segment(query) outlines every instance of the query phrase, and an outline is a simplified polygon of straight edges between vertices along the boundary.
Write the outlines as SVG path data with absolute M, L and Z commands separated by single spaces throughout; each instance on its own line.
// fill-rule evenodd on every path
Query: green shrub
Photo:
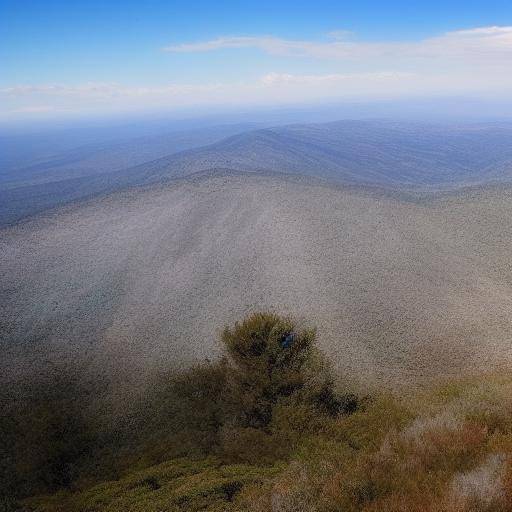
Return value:
M 335 417 L 340 413 L 352 412 L 358 403 L 356 397 L 349 395 L 340 397 L 336 395 L 330 369 L 315 346 L 315 331 L 310 329 L 298 330 L 292 320 L 269 313 L 256 313 L 223 332 L 221 339 L 225 349 L 225 356 L 218 362 L 200 364 L 176 375 L 159 377 L 142 403 L 142 407 L 135 416 L 144 421 L 135 429 L 140 437 L 132 442 L 142 448 L 149 463 L 157 463 L 168 458 L 186 456 L 204 456 L 214 453 L 232 461 L 267 463 L 287 456 L 303 435 L 322 427 L 326 417 Z
M 111 411 L 114 399 L 108 378 L 101 382 L 89 377 L 86 368 L 65 366 L 42 372 L 14 394 L 0 399 L 10 406 L 0 421 L 0 495 L 25 496 L 90 485 L 100 479 L 117 479 L 128 472 L 180 457 L 187 457 L 195 460 L 214 455 L 225 461 L 269 464 L 286 459 L 305 437 L 323 428 L 341 413 L 351 412 L 359 405 L 356 397 L 336 395 L 330 369 L 315 345 L 315 330 L 298 328 L 292 320 L 270 313 L 256 313 L 223 332 L 224 357 L 215 362 L 199 364 L 183 371 L 157 375 L 145 390 L 127 392 L 122 413 Z M 157 489 L 158 481 L 148 480 L 145 486 Z
M 328 418 L 354 411 L 358 404 L 356 396 L 338 397 L 334 390 L 334 383 L 330 369 L 315 345 L 315 331 L 311 329 L 298 329 L 292 320 L 270 313 L 256 313 L 230 328 L 225 329 L 221 338 L 226 350 L 226 356 L 221 364 L 226 374 L 226 384 L 222 400 L 224 415 L 222 442 L 222 453 L 231 460 L 241 460 L 253 463 L 262 463 L 285 458 L 298 444 L 303 436 L 322 428 Z
M 236 323 L 232 329 L 226 328 L 223 333 L 222 338 L 227 354 L 225 366 L 227 375 L 227 413 L 233 415 L 229 420 L 239 427 L 269 430 L 276 406 L 283 403 L 291 405 L 302 406 L 306 404 L 316 406 L 320 412 L 336 415 L 341 409 L 341 404 L 335 397 L 332 378 L 329 369 L 314 345 L 316 331 L 309 329 L 297 330 L 292 320 L 270 313 L 257 313 L 248 317 L 241 323 Z
M 140 452 L 146 459 L 146 464 L 154 464 L 170 458 L 185 456 L 205 456 L 212 451 L 212 447 L 219 445 L 218 437 L 224 418 L 222 396 L 225 385 L 225 371 L 222 363 L 205 363 L 171 375 L 161 375 L 154 379 L 152 386 L 142 398 L 141 402 L 132 414 L 133 417 L 129 424 L 132 431 L 129 440 L 132 450 Z

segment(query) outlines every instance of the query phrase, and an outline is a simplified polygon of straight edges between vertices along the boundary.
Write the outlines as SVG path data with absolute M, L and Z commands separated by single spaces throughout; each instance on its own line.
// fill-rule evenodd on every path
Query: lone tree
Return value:
M 231 327 L 225 327 L 221 337 L 224 348 L 224 356 L 221 360 L 198 365 L 174 376 L 158 395 L 155 403 L 149 405 L 153 421 L 162 426 L 160 439 L 167 438 L 166 444 L 178 456 L 190 453 L 202 454 L 215 453 L 227 460 L 253 463 L 270 462 L 286 457 L 303 437 L 325 427 L 327 420 L 341 413 L 352 412 L 357 406 L 357 398 L 352 395 L 337 396 L 334 390 L 334 381 L 328 365 L 315 345 L 315 329 L 299 329 L 293 320 L 270 313 L 255 313 Z
M 273 419 L 273 413 L 277 405 L 309 405 L 331 415 L 335 415 L 344 409 L 344 401 L 336 398 L 333 388 L 333 380 L 327 365 L 314 345 L 315 339 L 315 330 L 307 329 L 297 330 L 293 320 L 270 313 L 255 313 L 233 327 L 224 329 L 222 337 L 227 353 L 225 362 L 227 403 L 231 406 L 230 414 L 238 427 L 267 430 Z

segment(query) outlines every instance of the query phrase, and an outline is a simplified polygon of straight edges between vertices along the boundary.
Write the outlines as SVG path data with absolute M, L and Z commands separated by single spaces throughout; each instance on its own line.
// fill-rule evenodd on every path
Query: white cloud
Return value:
M 369 59 L 383 58 L 388 59 L 398 59 L 419 57 L 442 58 L 461 58 L 467 56 L 485 56 L 494 55 L 512 57 L 512 26 L 496 27 L 498 26 L 448 32 L 439 36 L 411 42 L 371 42 L 347 40 L 348 33 L 336 31 L 328 34 L 334 41 L 322 42 L 284 39 L 271 36 L 245 37 L 222 37 L 204 42 L 184 43 L 168 46 L 163 51 L 178 53 L 209 52 L 221 49 L 246 48 L 257 48 L 271 55 L 290 56 L 300 56 L 321 59 L 347 60 L 364 58 Z
M 51 111 L 65 113 L 75 111 L 126 111 L 144 108 L 169 108 L 192 107 L 203 105 L 237 104 L 241 105 L 286 103 L 364 95 L 372 97 L 391 93 L 397 88 L 403 92 L 406 85 L 414 77 L 410 73 L 390 72 L 371 73 L 294 74 L 274 72 L 268 73 L 256 79 L 230 83 L 220 83 L 199 85 L 193 84 L 172 84 L 156 87 L 130 87 L 119 84 L 89 83 L 80 85 L 50 84 L 34 85 L 22 85 L 0 89 L 0 101 L 5 104 L 10 103 L 15 105 L 9 114 L 37 114 Z M 40 107 L 43 103 L 48 106 Z
M 37 96 L 85 99 L 103 101 L 118 98 L 128 98 L 158 95 L 168 96 L 211 91 L 223 86 L 218 84 L 198 85 L 187 85 L 173 84 L 161 87 L 129 87 L 114 83 L 88 83 L 80 85 L 49 84 L 37 85 L 21 85 L 0 89 L 0 95 L 11 97 L 24 97 Z
M 350 73 L 302 74 L 271 72 L 254 79 L 236 82 L 205 84 L 171 84 L 164 86 L 131 87 L 120 84 L 89 83 L 80 85 L 48 84 L 36 85 L 23 85 L 0 89 L 0 101 L 14 103 L 11 113 L 36 113 L 45 111 L 68 112 L 73 110 L 124 111 L 145 108 L 173 108 L 228 104 L 282 104 L 315 100 L 372 99 L 400 97 L 416 94 L 441 94 L 479 91 L 488 86 L 486 76 L 475 77 L 469 72 L 446 75 L 389 70 L 385 71 Z M 512 89 L 512 79 L 504 85 Z
M 98 112 L 190 107 L 209 105 L 237 104 L 241 105 L 298 103 L 313 100 L 373 99 L 437 95 L 474 95 L 481 97 L 511 98 L 512 92 L 512 27 L 483 27 L 452 32 L 415 42 L 363 42 L 352 39 L 344 31 L 328 35 L 330 39 L 323 42 L 286 40 L 271 36 L 255 37 L 224 37 L 205 42 L 180 44 L 168 47 L 166 51 L 183 53 L 212 51 L 230 48 L 258 48 L 270 55 L 279 55 L 282 59 L 268 59 L 268 72 L 259 77 L 240 74 L 236 81 L 204 79 L 202 83 L 172 83 L 165 85 L 129 86 L 117 83 L 51 84 L 14 85 L 0 89 L 0 103 L 9 115 L 51 112 Z M 325 71 L 313 73 L 309 70 L 319 68 L 318 64 L 311 66 L 306 62 L 293 65 L 294 73 L 289 72 L 287 64 L 297 56 L 323 61 L 320 66 Z M 236 71 L 237 59 L 225 59 L 231 75 Z
M 299 85 L 340 84 L 351 84 L 360 85 L 363 83 L 370 83 L 392 81 L 402 80 L 412 78 L 414 74 L 403 72 L 386 72 L 364 73 L 348 73 L 344 74 L 340 73 L 316 75 L 300 75 L 274 72 L 266 75 L 261 78 L 262 83 L 269 86 L 290 84 Z
M 258 48 L 268 53 L 272 54 L 291 55 L 295 47 L 300 52 L 305 44 L 309 44 L 301 41 L 293 41 L 285 40 L 271 36 L 262 36 L 260 37 L 222 37 L 204 42 L 188 43 L 184 43 L 173 45 L 163 48 L 163 51 L 177 53 L 191 53 L 212 51 L 229 48 L 231 49 L 238 48 Z
M 409 72 L 383 72 L 315 74 L 297 74 L 270 72 L 254 80 L 234 83 L 221 83 L 198 85 L 177 84 L 155 87 L 130 87 L 119 84 L 90 83 L 79 85 L 50 84 L 36 85 L 22 85 L 0 89 L 0 97 L 21 101 L 29 101 L 54 100 L 57 104 L 68 105 L 79 100 L 91 105 L 120 104 L 127 102 L 136 102 L 174 105 L 215 102 L 244 101 L 249 102 L 280 97 L 283 101 L 289 93 L 299 100 L 301 96 L 311 99 L 322 95 L 327 92 L 343 94 L 355 94 L 363 90 L 369 92 L 381 92 L 386 85 L 394 86 L 398 83 L 413 79 L 414 75 Z M 20 107 L 17 111 L 36 111 L 43 108 L 48 109 L 52 107 L 41 107 L 37 105 Z
M 34 106 L 29 106 L 21 107 L 12 111 L 13 113 L 18 114 L 41 114 L 51 112 L 55 109 L 50 105 L 32 105 Z

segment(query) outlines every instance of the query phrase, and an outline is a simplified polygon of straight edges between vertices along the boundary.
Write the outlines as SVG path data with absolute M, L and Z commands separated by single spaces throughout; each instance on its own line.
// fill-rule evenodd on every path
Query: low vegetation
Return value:
M 226 356 L 216 363 L 206 363 L 171 376 L 161 376 L 119 421 L 104 420 L 100 389 L 74 380 L 71 373 L 60 372 L 43 385 L 32 386 L 1 421 L 3 439 L 9 440 L 2 455 L 3 500 L 0 511 L 55 512 L 161 512 L 165 511 L 336 512 L 512 512 L 512 379 L 494 376 L 454 383 L 400 397 L 383 393 L 361 398 L 349 393 L 337 380 L 314 343 L 315 331 L 299 328 L 290 320 L 267 314 L 255 314 L 221 334 Z

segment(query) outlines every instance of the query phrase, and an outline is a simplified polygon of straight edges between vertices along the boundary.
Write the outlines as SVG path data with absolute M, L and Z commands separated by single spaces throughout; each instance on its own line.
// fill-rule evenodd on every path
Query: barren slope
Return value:
M 61 210 L 0 232 L 0 298 L 4 362 L 21 352 L 35 364 L 67 354 L 86 356 L 117 369 L 145 369 L 170 360 L 176 362 L 215 356 L 217 329 L 256 308 L 271 308 L 305 318 L 318 326 L 320 344 L 343 372 L 362 383 L 378 381 L 396 386 L 434 376 L 512 364 L 512 192 L 508 187 L 464 191 L 421 203 L 370 190 L 322 185 L 302 178 L 250 175 L 212 175 L 182 180 L 173 184 L 123 192 Z

